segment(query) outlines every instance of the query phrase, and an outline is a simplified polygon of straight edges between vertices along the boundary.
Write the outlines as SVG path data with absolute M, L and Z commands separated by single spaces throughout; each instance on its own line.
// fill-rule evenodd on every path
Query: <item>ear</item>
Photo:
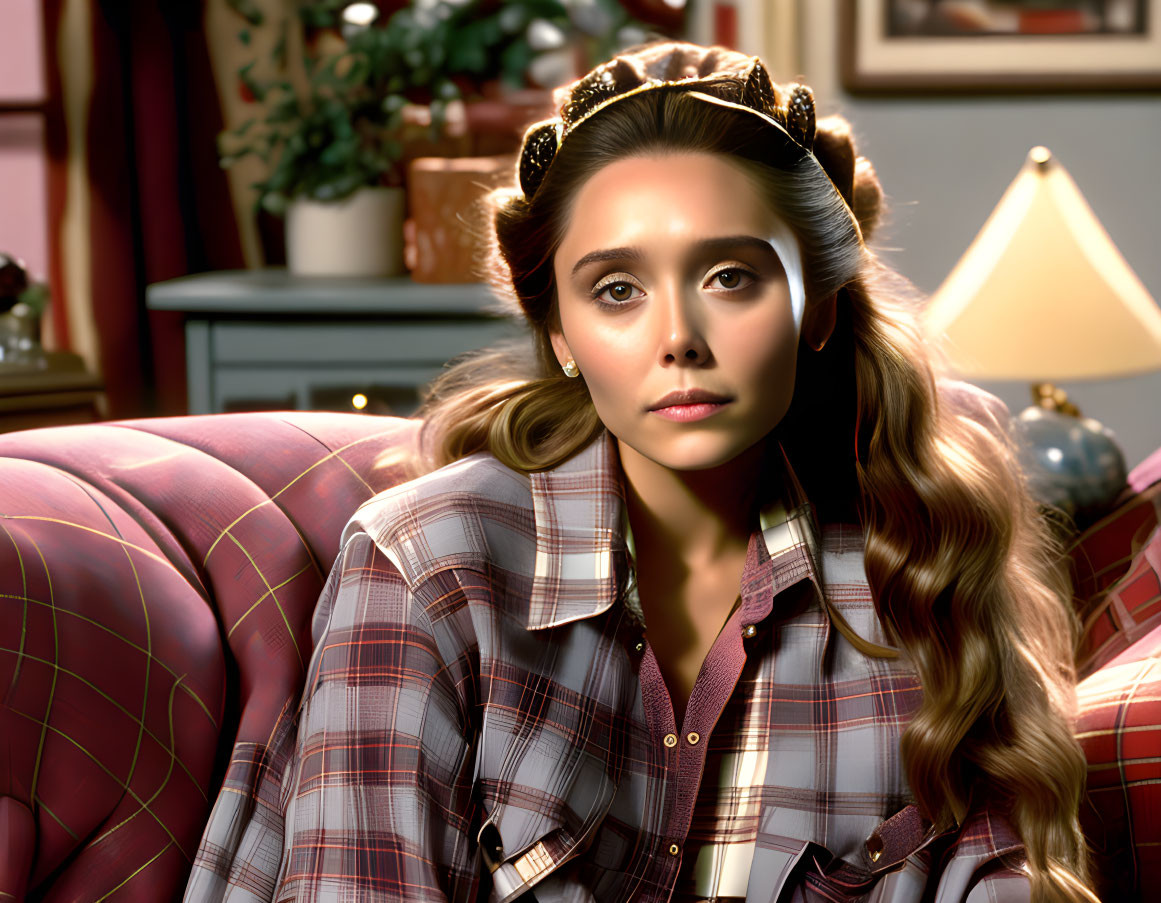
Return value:
M 563 367 L 567 362 L 573 358 L 561 330 L 558 326 L 549 327 L 549 336 L 552 347 L 559 364 Z
M 817 351 L 822 349 L 832 334 L 835 326 L 837 313 L 837 293 L 810 305 L 804 315 L 802 338 L 811 348 Z

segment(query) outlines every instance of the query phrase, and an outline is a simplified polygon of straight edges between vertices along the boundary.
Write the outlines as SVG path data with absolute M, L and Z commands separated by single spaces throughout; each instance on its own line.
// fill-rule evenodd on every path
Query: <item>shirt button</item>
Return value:
M 670 733 L 663 738 L 663 742 L 666 747 L 672 748 L 677 745 L 678 741 L 676 734 Z
M 699 742 L 700 738 L 699 733 L 690 731 L 687 735 L 686 738 L 689 745 L 695 745 Z
M 750 625 L 746 625 L 742 632 L 743 636 L 748 639 L 753 637 L 757 634 L 757 629 L 755 625 L 751 624 Z
M 676 856 L 680 853 L 680 849 L 679 845 L 675 843 L 671 843 L 668 848 L 668 851 L 671 856 Z

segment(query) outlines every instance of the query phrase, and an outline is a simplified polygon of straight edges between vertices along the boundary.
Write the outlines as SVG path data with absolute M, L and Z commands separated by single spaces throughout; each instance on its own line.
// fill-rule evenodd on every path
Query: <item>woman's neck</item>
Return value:
M 617 444 L 625 483 L 626 504 L 638 556 L 664 552 L 665 557 L 676 556 L 688 563 L 709 562 L 736 555 L 739 549 L 744 550 L 752 529 L 763 472 L 765 443 L 760 442 L 727 463 L 715 468 L 693 471 L 676 471 L 652 461 L 618 440 Z

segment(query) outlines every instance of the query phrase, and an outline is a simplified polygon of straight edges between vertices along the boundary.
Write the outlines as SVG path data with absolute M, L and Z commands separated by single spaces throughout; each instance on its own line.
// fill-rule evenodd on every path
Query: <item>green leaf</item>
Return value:
M 476 73 L 482 72 L 487 65 L 489 45 L 482 22 L 472 22 L 462 27 L 450 42 L 446 62 L 446 68 L 449 73 L 469 72 Z
M 517 3 L 504 4 L 493 20 L 502 31 L 509 34 L 521 33 L 527 25 L 529 18 L 529 13 L 523 4 Z
M 300 0 L 298 7 L 300 20 L 309 28 L 330 28 L 339 25 L 341 11 L 351 0 Z
M 401 111 L 407 102 L 405 97 L 395 93 L 392 93 L 383 98 L 381 105 L 382 109 L 389 114 L 393 114 Z
M 234 153 L 222 155 L 219 159 L 219 166 L 223 169 L 228 169 L 246 157 L 258 155 L 258 151 L 252 148 L 243 148 Z
M 534 56 L 532 49 L 525 40 L 518 40 L 509 45 L 501 54 L 502 76 L 508 83 L 517 86 L 523 85 L 525 73 Z
M 285 197 L 276 193 L 263 193 L 260 199 L 261 208 L 277 216 L 284 216 L 288 205 L 288 199 Z
M 356 141 L 345 140 L 336 141 L 325 147 L 320 155 L 320 163 L 329 166 L 339 166 L 351 159 L 357 153 L 358 145 Z
M 277 67 L 281 69 L 285 68 L 287 60 L 287 23 L 284 21 L 280 30 L 280 35 L 271 52 L 271 58 Z
M 262 25 L 264 21 L 264 15 L 254 0 L 227 0 L 227 6 L 245 19 L 250 26 L 256 27 Z
M 232 136 L 241 137 L 245 136 L 255 124 L 258 120 L 255 118 L 250 118 L 231 130 L 227 134 Z
M 257 101 L 261 103 L 265 101 L 267 93 L 266 86 L 252 75 L 252 69 L 256 64 L 257 60 L 252 60 L 238 70 L 238 75 L 243 84 L 247 87 Z
M 289 98 L 272 106 L 266 118 L 266 124 L 273 125 L 291 124 L 300 119 L 300 113 L 297 98 Z
M 34 282 L 28 285 L 17 297 L 17 303 L 22 303 L 28 306 L 37 317 L 43 313 L 48 304 L 50 296 L 49 288 L 46 284 Z
M 367 58 L 360 56 L 353 59 L 347 71 L 343 77 L 343 81 L 348 85 L 353 86 L 361 84 L 367 81 L 371 74 L 371 68 Z

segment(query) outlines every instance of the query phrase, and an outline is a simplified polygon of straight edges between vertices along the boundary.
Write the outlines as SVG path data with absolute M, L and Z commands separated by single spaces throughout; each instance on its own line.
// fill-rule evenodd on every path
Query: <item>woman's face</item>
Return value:
M 800 331 L 814 344 L 828 337 L 833 321 L 833 298 L 805 312 L 798 246 L 785 223 L 765 204 L 746 172 L 723 157 L 698 152 L 628 158 L 609 164 L 585 182 L 576 195 L 566 231 L 554 259 L 561 329 L 552 333 L 552 346 L 561 365 L 573 358 L 587 384 L 598 416 L 616 438 L 644 457 L 674 470 L 699 470 L 723 465 L 768 435 L 785 415 L 792 397 Z M 696 393 L 690 398 L 668 398 L 675 393 Z

